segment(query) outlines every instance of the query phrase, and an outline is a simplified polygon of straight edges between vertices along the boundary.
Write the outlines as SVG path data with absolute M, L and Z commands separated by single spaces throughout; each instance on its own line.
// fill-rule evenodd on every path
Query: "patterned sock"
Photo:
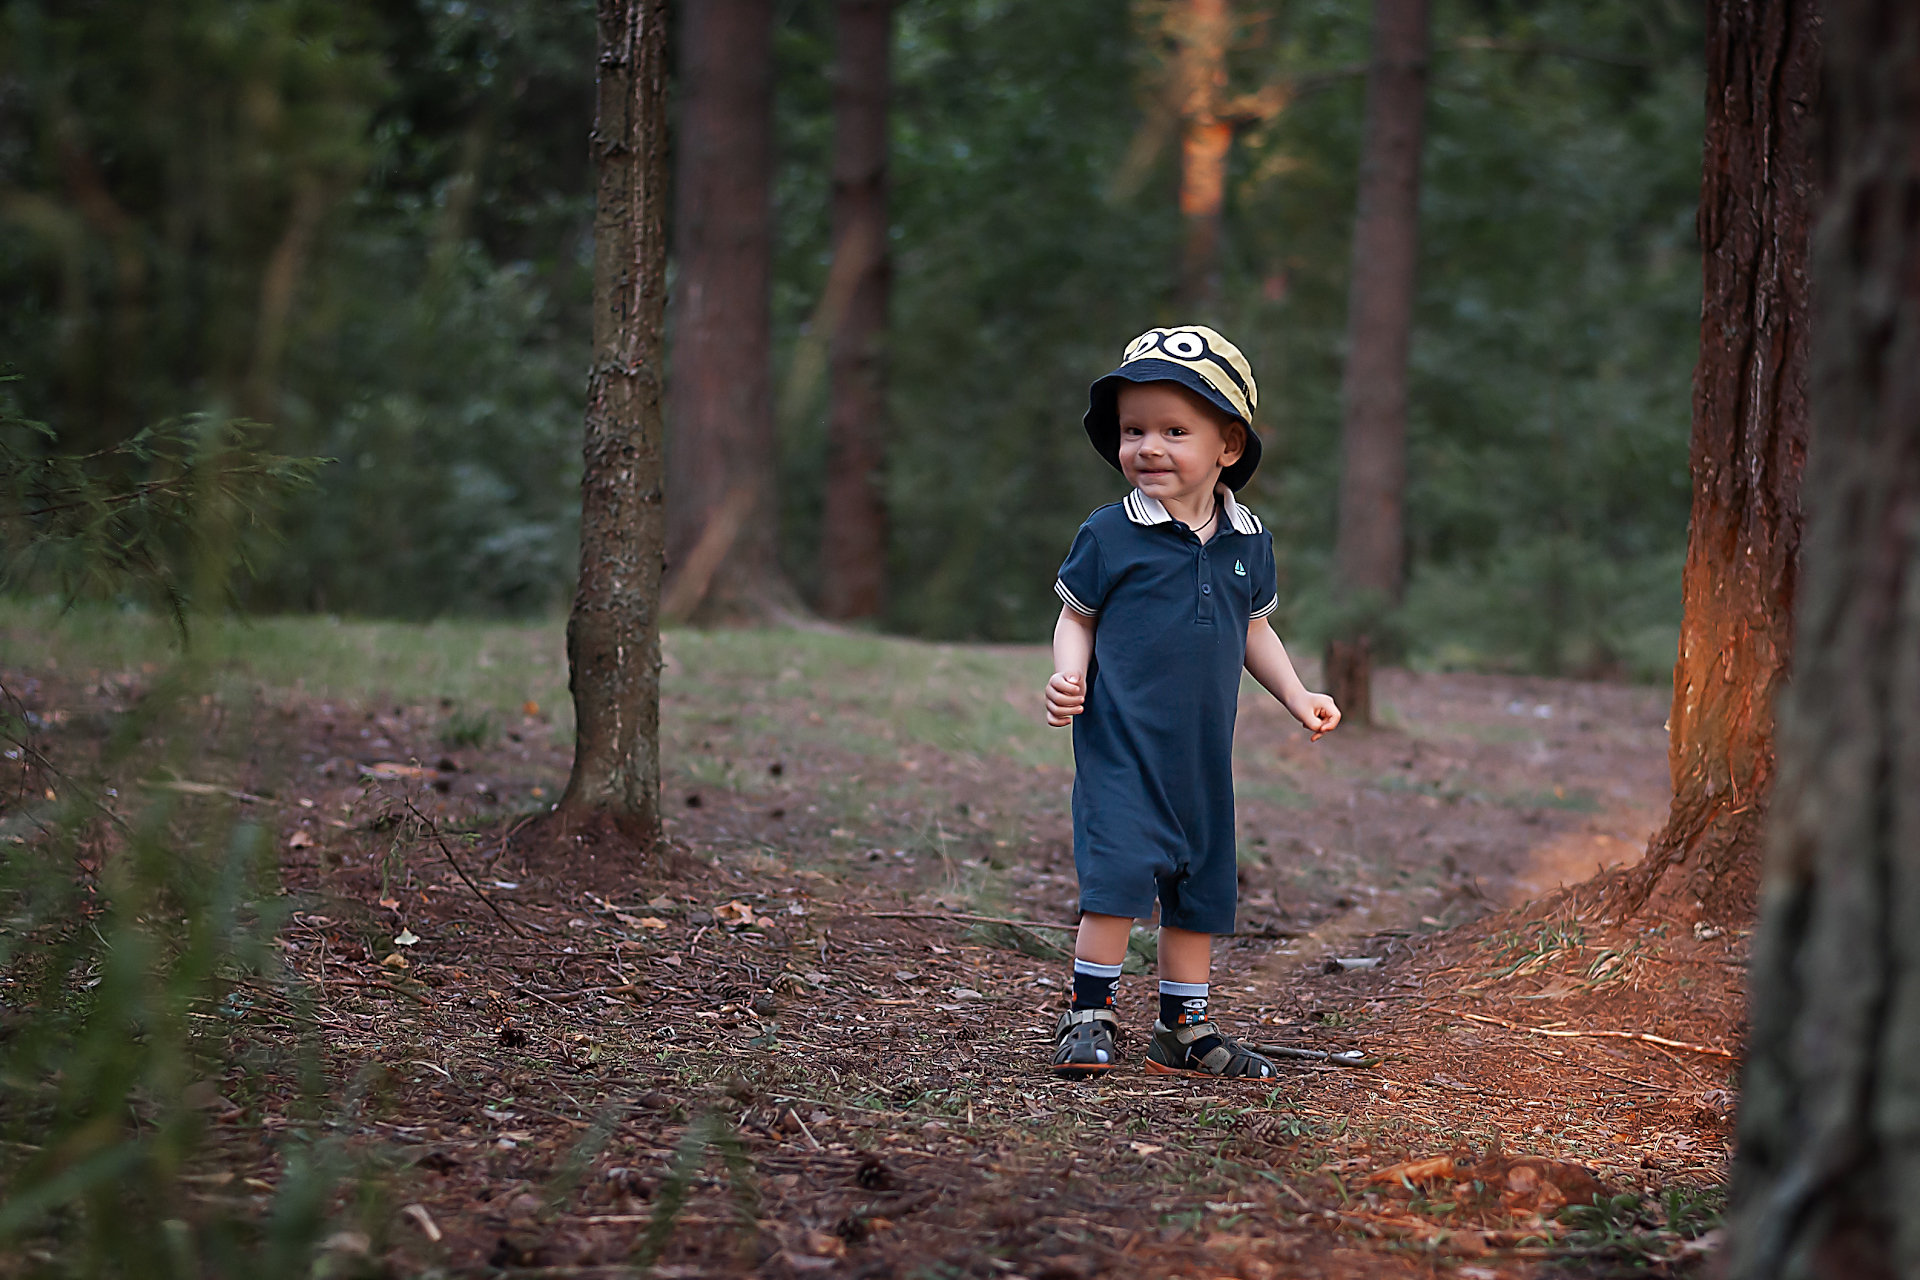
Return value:
M 1115 1003 L 1122 966 L 1118 964 L 1104 965 L 1076 958 L 1073 967 L 1073 990 L 1071 1008 L 1075 1010 L 1094 1009 L 1112 1009 Z
M 1195 1025 L 1206 1021 L 1209 998 L 1209 983 L 1183 983 L 1162 979 L 1159 984 L 1160 1022 L 1170 1028 Z
M 1209 983 L 1181 983 L 1162 979 L 1160 983 L 1160 1022 L 1169 1028 L 1198 1025 L 1208 1021 Z M 1222 1043 L 1218 1036 L 1207 1036 L 1186 1046 L 1188 1061 L 1197 1063 Z

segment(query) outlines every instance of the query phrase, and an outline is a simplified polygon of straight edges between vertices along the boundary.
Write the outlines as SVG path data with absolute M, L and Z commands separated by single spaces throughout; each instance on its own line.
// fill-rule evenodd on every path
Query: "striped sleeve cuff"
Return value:
M 1250 620 L 1257 620 L 1268 616 L 1277 609 L 1278 599 L 1277 593 L 1266 605 L 1252 611 L 1250 615 Z
M 1085 605 L 1068 589 L 1063 581 L 1056 579 L 1055 592 L 1068 608 L 1083 616 L 1090 617 L 1097 616 L 1098 611 Z

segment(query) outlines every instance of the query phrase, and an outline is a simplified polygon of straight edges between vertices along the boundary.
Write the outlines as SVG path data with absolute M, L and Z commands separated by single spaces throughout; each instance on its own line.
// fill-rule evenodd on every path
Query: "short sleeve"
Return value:
M 1082 525 L 1056 579 L 1055 591 L 1068 608 L 1083 616 L 1092 617 L 1099 613 L 1110 585 L 1105 569 L 1098 540 L 1088 525 Z
M 1274 612 L 1278 603 L 1276 569 L 1274 559 L 1271 533 L 1263 529 L 1256 537 L 1256 550 L 1254 556 L 1250 621 L 1267 617 Z

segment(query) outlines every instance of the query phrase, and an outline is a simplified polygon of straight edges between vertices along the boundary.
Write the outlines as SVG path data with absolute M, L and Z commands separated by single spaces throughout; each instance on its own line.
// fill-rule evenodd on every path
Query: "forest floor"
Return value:
M 673 856 L 636 881 L 600 873 L 588 843 L 571 869 L 524 858 L 512 836 L 559 795 L 571 756 L 570 727 L 548 707 L 565 672 L 552 628 L 520 633 L 510 679 L 436 699 L 432 677 L 319 678 L 307 660 L 234 672 L 252 707 L 240 749 L 207 752 L 202 777 L 275 831 L 290 914 L 278 941 L 310 1004 L 262 994 L 205 1093 L 212 1136 L 190 1176 L 212 1206 L 265 1209 L 284 1170 L 281 1138 L 299 1125 L 296 1044 L 316 1046 L 336 1116 L 378 1192 L 329 1246 L 398 1275 L 1012 1277 L 1526 1276 L 1684 1273 L 1711 1251 L 1728 1151 L 1747 939 L 1693 921 L 1605 922 L 1560 888 L 1638 856 L 1667 803 L 1662 689 L 1493 675 L 1377 673 L 1378 730 L 1340 731 L 1316 744 L 1252 686 L 1242 703 L 1236 762 L 1243 861 L 1240 929 L 1216 946 L 1214 1015 L 1245 1041 L 1359 1055 L 1364 1067 L 1290 1057 L 1265 1085 L 1144 1075 L 1135 1037 L 1123 1068 L 1093 1084 L 1057 1080 L 1044 1067 L 1068 975 L 1057 928 L 1074 920 L 1067 735 L 1040 725 L 1044 651 L 793 633 L 676 633 L 668 638 L 662 745 Z M 59 643 L 0 626 L 8 645 L 0 678 L 47 727 L 50 755 L 75 759 L 152 676 L 133 647 Z M 1151 1025 L 1150 933 L 1120 1006 L 1129 1027 Z M 237 732 L 216 696 L 202 708 L 209 738 Z M 463 675 L 493 663 L 485 640 L 449 660 Z

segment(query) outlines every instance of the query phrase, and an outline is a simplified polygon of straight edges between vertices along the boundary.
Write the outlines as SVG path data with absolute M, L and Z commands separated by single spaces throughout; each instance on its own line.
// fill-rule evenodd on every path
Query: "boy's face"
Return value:
M 1125 384 L 1119 392 L 1116 406 L 1120 432 L 1119 458 L 1125 478 L 1142 492 L 1163 502 L 1170 497 L 1183 502 L 1211 492 L 1222 470 L 1238 461 L 1244 449 L 1242 436 L 1228 427 L 1238 427 L 1195 394 L 1174 382 Z

